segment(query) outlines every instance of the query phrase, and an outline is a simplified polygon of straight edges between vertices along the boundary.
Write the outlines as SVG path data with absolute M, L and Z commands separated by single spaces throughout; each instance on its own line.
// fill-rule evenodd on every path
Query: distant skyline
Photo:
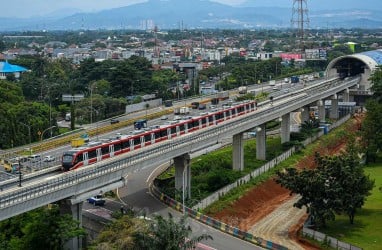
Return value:
M 150 1 L 148 0 L 65 0 L 61 1 L 53 0 L 10 0 L 4 5 L 0 14 L 0 18 L 5 17 L 11 17 L 26 18 L 50 15 L 57 16 L 65 16 L 80 12 L 97 12 L 103 10 L 127 6 L 130 5 Z M 360 1 L 344 0 L 307 0 L 307 3 L 309 11 L 320 10 L 324 9 L 328 10 L 337 9 L 350 9 L 348 8 L 359 9 L 367 8 L 373 10 L 377 9 L 382 10 L 381 0 L 364 0 Z M 235 6 L 246 6 L 257 7 L 261 6 L 291 8 L 292 10 L 293 0 L 211 0 L 209 1 Z M 170 1 L 168 0 L 156 0 L 159 1 Z M 190 1 L 188 0 L 176 0 L 179 1 Z
M 58 11 L 70 12 L 74 11 L 81 12 L 95 12 L 107 9 L 122 7 L 143 2 L 147 2 L 149 0 L 65 0 L 61 1 L 51 0 L 12 0 L 7 2 L 6 7 L 1 9 L 3 10 L 0 13 L 0 17 L 18 17 L 25 18 L 37 16 L 42 16 L 57 12 Z M 246 0 L 211 0 L 211 1 L 234 6 L 246 2 Z M 178 0 L 181 1 L 187 1 L 185 0 Z

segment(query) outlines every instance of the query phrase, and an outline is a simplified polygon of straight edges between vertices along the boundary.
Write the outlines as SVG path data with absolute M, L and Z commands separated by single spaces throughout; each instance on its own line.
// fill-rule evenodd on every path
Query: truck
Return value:
M 229 98 L 229 92 L 227 91 L 222 91 L 217 93 L 217 98 L 220 100 L 225 100 Z
M 218 105 L 219 103 L 219 98 L 212 98 L 211 100 L 211 104 L 214 105 Z
M 66 113 L 65 117 L 65 121 L 70 121 L 71 119 L 71 113 Z
M 298 83 L 299 81 L 299 77 L 297 76 L 293 76 L 289 79 L 291 79 L 291 83 Z
M 20 166 L 19 162 L 15 159 L 5 159 L 3 160 L 4 164 L 4 170 L 11 173 L 19 173 L 20 167 Z
M 192 109 L 197 109 L 199 107 L 200 103 L 198 102 L 192 102 L 191 105 Z
M 246 94 L 247 92 L 247 87 L 245 86 L 240 86 L 238 89 L 239 94 Z
M 138 120 L 134 121 L 134 128 L 135 130 L 139 130 L 143 128 L 147 128 L 147 120 L 143 119 Z
M 172 104 L 172 100 L 167 100 L 164 102 L 164 106 L 166 107 L 170 107 L 174 104 Z
M 187 107 L 181 107 L 179 111 L 180 114 L 183 115 L 191 113 L 190 112 L 189 108 Z
M 79 147 L 85 144 L 85 139 L 83 138 L 75 138 L 71 140 L 71 146 L 74 148 Z
M 270 80 L 269 83 L 270 86 L 275 86 L 276 85 L 276 81 L 274 80 Z

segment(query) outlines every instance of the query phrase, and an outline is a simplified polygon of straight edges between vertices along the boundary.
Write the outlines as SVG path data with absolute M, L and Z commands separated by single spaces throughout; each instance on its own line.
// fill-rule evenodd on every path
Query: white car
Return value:
M 163 116 L 162 115 L 160 119 L 163 120 L 167 120 L 168 118 L 168 116 L 164 115 Z
M 44 157 L 43 161 L 46 162 L 50 162 L 55 161 L 55 157 L 50 155 L 48 155 Z

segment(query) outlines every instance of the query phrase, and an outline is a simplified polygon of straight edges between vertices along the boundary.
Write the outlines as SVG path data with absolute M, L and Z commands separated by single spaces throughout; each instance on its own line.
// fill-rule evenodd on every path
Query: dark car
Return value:
M 98 195 L 91 197 L 87 199 L 88 203 L 95 205 L 102 206 L 104 205 L 106 201 L 103 199 L 102 195 Z
M 119 123 L 119 120 L 117 119 L 111 119 L 110 122 L 111 124 L 115 124 Z

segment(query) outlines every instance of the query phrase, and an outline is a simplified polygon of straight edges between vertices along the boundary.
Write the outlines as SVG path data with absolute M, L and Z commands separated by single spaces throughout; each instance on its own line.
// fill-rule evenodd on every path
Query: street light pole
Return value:
M 27 127 L 28 128 L 29 142 L 29 147 L 31 147 L 31 126 L 26 124 L 22 122 L 19 123 Z M 31 148 L 29 150 L 30 152 L 30 156 L 31 154 Z
M 184 167 L 183 170 L 182 183 L 183 181 L 182 185 L 183 183 L 182 187 L 183 187 L 182 193 L 182 197 L 183 211 L 183 215 L 185 215 L 185 173 L 186 167 Z
M 93 115 L 92 116 L 93 112 L 93 101 L 92 103 L 93 88 L 91 84 L 90 87 L 90 104 L 91 108 L 90 117 L 90 123 L 91 125 L 93 121 L 92 117 Z
M 45 132 L 56 127 L 57 126 L 52 126 L 44 130 L 43 131 L 40 136 L 40 148 L 41 150 L 42 139 L 43 141 L 43 136 Z

